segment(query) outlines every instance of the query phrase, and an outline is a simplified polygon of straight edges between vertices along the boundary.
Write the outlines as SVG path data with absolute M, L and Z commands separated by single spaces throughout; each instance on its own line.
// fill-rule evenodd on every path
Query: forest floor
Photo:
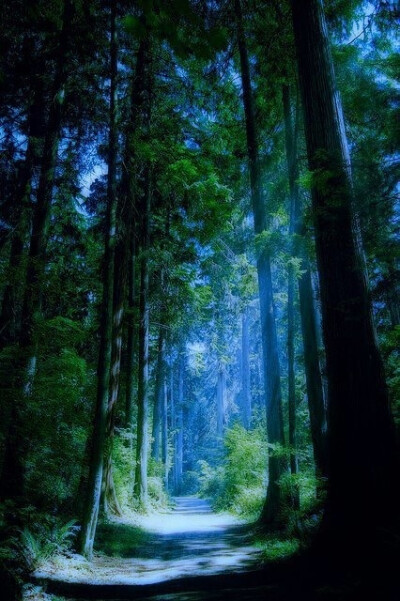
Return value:
M 36 582 L 45 582 L 48 592 L 70 596 L 78 594 L 84 598 L 101 598 L 116 594 L 129 594 L 136 598 L 141 595 L 164 590 L 175 591 L 173 598 L 177 598 L 176 593 L 194 579 L 244 573 L 258 570 L 262 563 L 262 549 L 254 544 L 251 527 L 230 514 L 213 512 L 208 501 L 194 497 L 175 497 L 173 509 L 167 512 L 141 516 L 139 521 L 127 518 L 117 518 L 99 527 L 95 553 L 91 563 L 78 555 L 56 557 L 43 564 L 33 575 Z
M 255 543 L 254 529 L 231 515 L 213 513 L 208 502 L 194 497 L 177 497 L 173 510 L 165 513 L 143 516 L 138 520 L 125 518 L 115 519 L 100 526 L 94 558 L 91 563 L 78 555 L 52 558 L 33 574 L 33 581 L 44 588 L 31 589 L 25 601 L 55 600 L 76 601 L 80 599 L 112 600 L 161 601 L 254 601 L 264 599 L 268 601 L 324 601 L 353 600 L 360 597 L 365 601 L 400 601 L 398 588 L 392 593 L 379 578 L 378 588 L 346 575 L 332 578 L 332 571 L 327 581 L 314 562 L 310 564 L 307 559 L 288 558 L 277 562 L 265 560 L 265 549 Z

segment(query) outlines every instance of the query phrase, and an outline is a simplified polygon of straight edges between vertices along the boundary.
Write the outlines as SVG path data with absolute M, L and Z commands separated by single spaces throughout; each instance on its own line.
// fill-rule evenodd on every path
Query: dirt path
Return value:
M 260 565 L 260 550 L 251 544 L 249 528 L 231 515 L 213 513 L 208 501 L 192 497 L 179 497 L 174 499 L 175 507 L 168 513 L 144 516 L 139 526 L 122 520 L 114 521 L 100 529 L 100 544 L 91 564 L 79 556 L 73 556 L 69 561 L 55 560 L 36 572 L 36 579 L 47 582 L 47 591 L 77 598 L 131 598 L 138 598 L 142 595 L 174 591 L 174 596 L 165 598 L 177 599 L 178 590 L 187 589 L 189 583 L 197 588 L 199 584 L 193 582 L 201 579 L 206 588 L 214 587 L 211 581 L 224 575 L 230 579 L 233 574 L 239 575 L 257 569 Z

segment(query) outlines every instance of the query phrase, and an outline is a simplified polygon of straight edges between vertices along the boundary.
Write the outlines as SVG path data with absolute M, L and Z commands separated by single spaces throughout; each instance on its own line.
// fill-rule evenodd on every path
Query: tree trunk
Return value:
M 152 441 L 152 445 L 151 456 L 155 461 L 159 462 L 161 457 L 161 439 L 163 414 L 164 394 L 165 366 L 165 334 L 163 326 L 161 326 L 159 332 L 157 361 L 153 416 Z
M 131 249 L 131 254 L 129 266 L 128 312 L 127 345 L 127 369 L 126 392 L 125 427 L 129 430 L 132 435 L 133 431 L 135 391 L 135 377 L 136 355 L 135 347 L 136 333 L 136 326 L 133 313 L 136 305 L 135 271 L 136 261 L 135 236 L 132 236 Z
M 250 380 L 249 347 L 249 314 L 248 307 L 245 307 L 242 316 L 242 332 L 241 365 L 242 395 L 242 407 L 243 425 L 248 431 L 251 427 L 252 407 Z
M 311 428 L 311 433 L 316 473 L 318 480 L 317 489 L 321 490 L 324 486 L 328 473 L 327 440 L 327 421 L 325 397 L 320 365 L 318 339 L 315 307 L 311 275 L 308 258 L 304 256 L 304 270 L 299 279 L 300 312 L 306 379 L 306 386 Z
M 169 386 L 170 392 L 170 423 L 171 431 L 172 461 L 172 483 L 169 483 L 170 489 L 171 487 L 173 493 L 175 493 L 175 466 L 176 448 L 177 438 L 176 425 L 177 421 L 176 414 L 175 401 L 174 378 L 174 371 L 171 357 L 170 366 L 170 382 Z
M 290 465 L 291 475 L 296 477 L 298 472 L 298 466 L 296 432 L 296 402 L 295 379 L 295 354 L 294 350 L 295 322 L 294 294 L 295 288 L 295 275 L 293 262 L 289 262 L 288 269 L 288 302 L 287 306 L 288 320 L 287 345 L 288 361 L 288 398 Z M 296 165 L 297 129 L 293 133 L 290 103 L 290 94 L 288 86 L 283 85 L 283 102 L 285 126 L 286 154 L 289 178 L 290 202 L 290 213 L 289 232 L 292 258 L 297 258 L 297 245 L 295 241 L 297 212 L 299 201 L 298 189 L 296 183 Z M 291 498 L 293 508 L 297 510 L 300 506 L 299 487 L 295 481 L 291 486 Z
M 112 346 L 113 308 L 114 263 L 116 231 L 116 217 L 117 205 L 116 182 L 117 136 L 116 116 L 117 112 L 117 56 L 118 52 L 116 28 L 116 3 L 114 0 L 111 11 L 110 75 L 111 79 L 109 116 L 108 180 L 107 189 L 107 207 L 102 306 L 100 329 L 100 345 L 97 372 L 97 387 L 96 406 L 90 458 L 89 475 L 81 528 L 79 539 L 79 551 L 89 559 L 92 555 L 94 541 L 97 525 L 103 478 L 104 460 L 104 452 L 106 440 L 107 416 L 109 396 L 110 371 Z
M 148 165 L 145 169 L 144 195 L 142 213 L 142 233 L 141 256 L 140 260 L 141 268 L 140 307 L 139 338 L 139 360 L 137 438 L 136 463 L 134 493 L 141 509 L 146 509 L 148 498 L 147 470 L 148 462 L 148 397 L 149 375 L 149 302 L 148 298 L 149 290 L 149 266 L 148 253 L 150 245 L 150 214 L 151 194 L 150 169 Z
M 294 348 L 295 326 L 295 309 L 294 305 L 295 287 L 295 275 L 293 262 L 289 262 L 288 271 L 287 330 L 288 380 L 288 411 L 289 417 L 288 430 L 290 454 L 290 467 L 291 475 L 296 478 L 298 471 L 297 443 L 296 436 L 296 401 L 295 378 L 295 352 Z M 288 87 L 284 86 L 283 93 L 286 131 L 286 152 L 289 171 L 294 157 L 293 138 L 291 141 L 291 123 L 289 97 Z M 294 239 L 295 229 L 295 219 L 296 201 L 293 187 L 290 185 L 290 210 L 289 233 L 291 241 L 292 253 L 292 257 L 296 258 L 296 247 Z M 291 499 L 293 508 L 297 510 L 300 506 L 299 488 L 295 480 L 291 485 Z
M 220 362 L 217 379 L 217 436 L 221 443 L 222 441 L 224 431 L 225 413 L 226 373 L 224 364 Z
M 280 371 L 272 283 L 270 257 L 269 250 L 265 248 L 258 252 L 257 264 L 260 304 L 262 342 L 264 362 L 264 377 L 266 400 L 267 422 L 267 430 L 268 440 L 270 444 L 284 445 L 281 386 L 280 381 Z M 242 83 L 250 177 L 251 195 L 254 217 L 254 226 L 255 234 L 259 235 L 267 230 L 267 216 L 261 187 L 259 155 L 251 85 L 248 55 L 242 17 L 241 0 L 235 0 L 235 8 Z M 265 525 L 273 525 L 279 521 L 282 499 L 278 481 L 284 470 L 284 462 L 281 456 L 271 453 L 269 459 L 269 477 L 266 501 L 259 520 Z
M 327 476 L 326 423 L 326 411 L 319 357 L 319 345 L 311 273 L 308 254 L 305 242 L 300 194 L 297 182 L 298 177 L 297 158 L 297 127 L 298 113 L 296 108 L 296 128 L 293 127 L 290 111 L 290 98 L 288 86 L 284 86 L 283 93 L 283 99 L 285 123 L 286 147 L 290 193 L 293 205 L 292 210 L 293 225 L 294 229 L 293 256 L 299 256 L 302 260 L 302 272 L 298 281 L 299 289 L 300 311 L 306 380 L 307 395 L 310 418 L 316 474 L 318 479 L 317 492 L 321 491 Z
M 292 1 L 293 21 L 303 104 L 309 168 L 313 174 L 312 203 L 320 284 L 327 373 L 329 390 L 328 415 L 329 482 L 326 511 L 321 531 L 330 550 L 364 554 L 374 550 L 378 535 L 391 530 L 398 516 L 399 499 L 394 474 L 398 473 L 398 458 L 393 423 L 391 418 L 382 362 L 376 343 L 357 219 L 354 210 L 351 169 L 341 107 L 337 92 L 325 18 L 321 0 Z
M 163 394 L 163 400 L 162 423 L 162 460 L 164 471 L 164 482 L 165 490 L 168 490 L 168 426 L 168 402 L 167 385 L 164 379 Z
M 176 419 L 175 432 L 175 448 L 173 469 L 174 481 L 174 492 L 179 495 L 182 489 L 183 467 L 183 413 L 184 391 L 184 378 L 185 360 L 181 350 L 181 356 L 179 357 L 178 372 L 178 397 L 175 409 Z

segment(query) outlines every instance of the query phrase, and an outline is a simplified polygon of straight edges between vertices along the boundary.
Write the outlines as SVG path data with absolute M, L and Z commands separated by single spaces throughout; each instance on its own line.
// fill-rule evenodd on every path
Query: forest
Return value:
M 355 599 L 361 589 L 365 599 L 399 600 L 395 571 L 400 553 L 399 442 L 400 412 L 400 105 L 399 2 L 381 0 L 1 0 L 0 13 L 0 576 L 6 601 L 59 599 L 32 585 L 32 574 L 50 561 L 97 561 L 111 528 L 160 514 L 167 520 L 177 499 L 207 499 L 213 515 L 232 515 L 249 529 L 265 555 L 260 574 L 283 572 L 282 583 L 309 572 L 307 599 Z M 291 592 L 242 594 L 231 599 L 303 599 L 298 588 Z M 347 586 L 317 593 L 311 588 L 317 570 L 328 583 L 342 575 Z

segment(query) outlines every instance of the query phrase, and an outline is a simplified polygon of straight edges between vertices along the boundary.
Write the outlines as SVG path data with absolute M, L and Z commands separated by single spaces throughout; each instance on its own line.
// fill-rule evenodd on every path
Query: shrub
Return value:
M 255 518 L 261 509 L 265 497 L 266 483 L 267 455 L 265 437 L 261 429 L 247 431 L 240 424 L 236 424 L 226 432 L 224 447 L 224 458 L 222 466 L 213 467 L 204 461 L 199 461 L 200 471 L 201 495 L 211 497 L 214 507 L 218 510 L 228 510 L 249 518 Z

